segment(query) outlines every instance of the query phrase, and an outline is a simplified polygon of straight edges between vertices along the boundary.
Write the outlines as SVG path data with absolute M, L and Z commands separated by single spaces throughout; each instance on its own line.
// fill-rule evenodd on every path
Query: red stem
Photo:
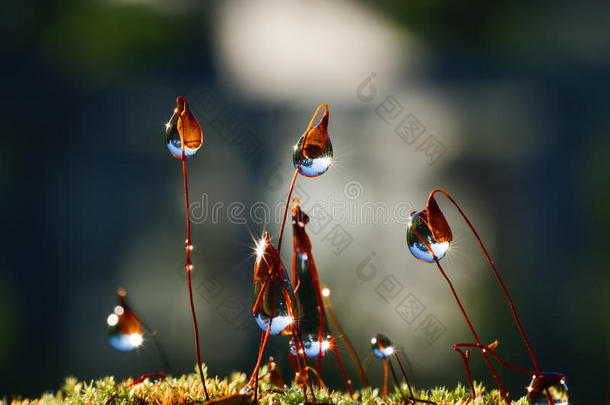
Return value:
M 329 318 L 334 326 L 339 337 L 343 341 L 347 348 L 358 371 L 361 381 L 363 388 L 368 388 L 369 386 L 365 371 L 364 370 L 359 358 L 353 346 L 349 340 L 340 326 L 332 308 L 329 297 L 324 297 L 323 299 Z
M 444 271 L 438 260 L 435 255 L 434 259 L 441 273 L 449 285 L 451 290 L 458 305 L 474 337 L 477 344 L 481 345 L 480 340 L 459 298 L 454 288 L 452 283 Z M 495 379 L 501 394 L 507 405 L 511 405 L 508 399 L 503 386 L 495 369 L 487 356 L 485 352 L 482 352 L 484 359 L 494 378 Z
M 303 159 L 304 149 L 308 135 L 319 112 L 323 107 L 327 112 L 329 107 L 325 104 L 321 104 L 317 109 L 312 117 L 308 126 L 304 134 L 303 145 L 300 155 L 299 162 L 294 174 L 289 191 L 286 202 L 282 221 L 278 241 L 278 245 L 277 249 L 279 254 L 281 248 L 282 240 L 286 218 L 292 193 L 294 188 L 295 183 L 298 176 Z
M 333 349 L 334 353 L 335 353 L 342 377 L 346 385 L 347 390 L 350 395 L 350 397 L 353 397 L 353 392 L 351 383 L 347 377 L 345 369 L 336 344 L 335 345 L 333 341 Z
M 518 316 L 515 307 L 506 287 L 505 286 L 490 257 L 482 241 L 474 227 L 466 215 L 454 199 L 445 191 L 441 189 L 436 189 L 431 192 L 431 196 L 438 192 L 442 193 L 457 209 L 471 230 L 480 246 L 504 294 L 505 295 L 511 309 L 513 316 L 523 340 L 526 345 L 535 369 L 537 375 L 540 374 L 539 364 L 535 356 L 534 352 L 526 335 L 524 329 Z
M 408 398 L 411 403 L 416 402 L 428 403 L 429 404 L 436 405 L 436 403 L 432 401 L 422 399 L 418 399 L 414 396 L 410 386 L 408 382 L 407 383 L 410 392 L 410 396 L 405 395 L 402 391 L 400 384 L 397 378 L 396 373 L 392 364 L 390 358 L 388 358 L 388 364 L 396 387 L 406 403 Z M 394 356 L 397 358 L 398 360 L 398 356 Z
M 468 357 L 463 351 L 456 346 L 458 345 L 454 345 L 454 350 L 455 350 L 459 353 L 463 360 L 467 375 L 468 382 L 471 388 L 472 397 L 473 403 L 474 404 L 476 397 L 476 393 L 472 379 L 472 376 Z
M 182 163 L 183 176 L 184 182 L 185 202 L 187 230 L 186 249 L 186 268 L 187 274 L 190 305 L 193 320 L 195 341 L 196 356 L 197 364 L 205 395 L 207 400 L 210 400 L 206 386 L 205 379 L 202 368 L 200 354 L 199 334 L 197 321 L 194 304 L 192 286 L 192 279 L 191 274 L 192 266 L 190 254 L 191 250 L 191 225 L 189 211 L 189 200 L 187 174 L 186 161 L 183 150 Z
M 413 232 L 418 238 L 427 248 L 433 257 L 441 273 L 447 282 L 458 305 L 473 335 L 477 344 L 481 344 L 480 340 L 464 308 L 454 288 L 452 283 L 441 266 L 439 260 L 427 241 L 414 229 L 412 229 Z M 510 405 L 502 384 L 496 371 L 485 352 L 481 352 L 487 365 L 490 370 L 507 405 Z
M 301 163 L 300 162 L 293 176 L 290 187 L 285 207 L 281 224 L 279 236 L 278 241 L 278 246 L 277 250 L 279 254 L 281 248 L 282 240 L 286 219 L 292 193 L 298 176 Z M 302 162 L 302 152 L 301 154 L 301 160 Z
M 383 359 L 384 371 L 384 384 L 382 390 L 382 396 L 384 397 L 388 396 L 388 359 L 386 358 Z
M 477 348 L 483 352 L 487 351 L 493 355 L 502 365 L 510 369 L 532 375 L 536 375 L 537 374 L 533 371 L 525 369 L 511 365 L 503 360 L 501 358 L 494 350 L 487 346 L 478 344 L 463 343 L 453 345 L 455 350 L 459 347 L 468 347 Z
M 409 390 L 411 397 L 415 398 L 415 397 L 412 390 L 411 385 L 406 372 L 402 365 L 401 361 L 400 361 L 398 353 L 395 353 L 395 357 L 398 363 L 404 378 L 405 378 L 406 383 Z

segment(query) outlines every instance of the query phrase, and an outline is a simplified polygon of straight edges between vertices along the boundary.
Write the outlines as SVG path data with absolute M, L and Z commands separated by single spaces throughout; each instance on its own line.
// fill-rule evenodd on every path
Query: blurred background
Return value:
M 370 353 L 370 337 L 384 331 L 406 355 L 415 383 L 421 387 L 467 383 L 461 360 L 450 346 L 472 338 L 436 266 L 415 261 L 405 245 L 407 213 L 424 207 L 428 193 L 437 186 L 448 190 L 469 214 L 504 277 L 543 369 L 566 373 L 573 403 L 602 403 L 608 387 L 608 257 L 610 145 L 607 97 L 610 37 L 607 28 L 610 11 L 606 2 L 472 2 L 465 4 L 436 1 L 293 1 L 98 0 L 28 1 L 4 3 L 5 18 L 1 19 L 3 104 L 0 114 L 6 130 L 1 146 L 2 238 L 0 260 L 0 395 L 34 395 L 58 388 L 66 375 L 89 379 L 111 374 L 122 377 L 161 370 L 162 366 L 150 338 L 136 352 L 118 353 L 107 343 L 106 318 L 116 303 L 116 288 L 126 287 L 132 308 L 159 333 L 176 375 L 194 370 L 193 338 L 183 263 L 185 230 L 181 167 L 164 146 L 164 124 L 173 112 L 176 95 L 186 95 L 205 132 L 205 146 L 189 163 L 193 223 L 195 298 L 203 343 L 202 356 L 213 376 L 253 369 L 260 334 L 250 315 L 254 240 L 266 229 L 276 239 L 280 227 L 276 211 L 285 199 L 292 173 L 291 150 L 319 103 L 329 103 L 335 163 L 323 177 L 298 179 L 296 192 L 314 218 L 309 230 L 321 279 L 331 287 L 334 309 L 362 359 Z M 499 353 L 513 365 L 532 366 L 505 301 L 473 237 L 447 199 L 438 199 L 454 231 L 454 244 L 444 264 L 485 343 L 500 340 Z M 524 395 L 529 376 L 501 369 L 501 375 L 513 397 Z M 273 338 L 267 353 L 275 355 L 288 379 L 287 338 Z M 333 388 L 344 389 L 331 355 L 324 361 L 325 379 Z M 479 355 L 473 357 L 475 379 L 494 385 Z M 383 366 L 373 359 L 367 367 L 372 384 L 381 385 Z M 357 383 L 357 375 L 342 343 L 338 343 L 351 378 Z M 291 232 L 288 226 L 282 257 L 290 264 Z

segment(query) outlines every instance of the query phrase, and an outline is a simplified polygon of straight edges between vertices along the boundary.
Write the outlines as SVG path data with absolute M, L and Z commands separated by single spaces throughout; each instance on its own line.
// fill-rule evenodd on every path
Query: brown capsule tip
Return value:
M 293 241 L 295 250 L 299 251 L 302 253 L 309 253 L 312 247 L 311 242 L 305 230 L 305 226 L 309 221 L 309 216 L 301 210 L 299 198 L 295 198 L 292 203 L 292 213 L 293 235 Z
M 182 95 L 177 98 L 177 112 L 179 116 L 177 124 L 177 129 L 183 141 L 185 146 L 191 149 L 198 149 L 203 144 L 203 133 L 197 119 L 191 111 L 186 100 Z
M 307 383 L 307 376 L 305 372 L 297 371 L 295 374 L 295 382 L 298 386 L 302 387 L 303 386 Z
M 318 128 L 326 132 L 328 127 L 329 117 L 329 109 L 327 104 L 322 104 L 321 107 L 323 107 L 325 110 L 324 114 L 316 128 Z
M 428 199 L 427 205 L 422 214 L 424 220 L 429 227 L 436 241 L 441 242 L 452 242 L 452 232 L 449 225 L 433 195 L 433 193 L 431 193 Z
M 265 232 L 262 239 L 257 242 L 256 249 L 256 259 L 254 265 L 254 279 L 255 283 L 263 281 L 274 269 L 280 261 L 278 251 L 273 246 L 268 232 Z
M 176 100 L 177 108 L 179 112 L 183 111 L 184 107 L 188 108 L 188 105 L 185 97 L 181 96 L 178 96 Z

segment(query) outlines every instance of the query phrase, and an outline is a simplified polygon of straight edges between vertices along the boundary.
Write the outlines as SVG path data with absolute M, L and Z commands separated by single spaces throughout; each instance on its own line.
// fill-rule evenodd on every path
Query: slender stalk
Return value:
M 277 252 L 279 257 L 285 225 L 288 210 L 291 196 L 298 176 L 303 157 L 303 151 L 301 151 L 300 160 L 292 179 L 284 211 L 279 234 Z M 322 107 L 328 109 L 326 103 L 318 107 L 311 120 L 305 132 L 303 143 L 304 144 L 307 138 L 307 135 L 312 127 L 315 119 Z M 303 357 L 305 357 L 304 346 L 298 328 L 295 323 L 292 328 L 298 335 L 303 352 Z M 259 349 L 259 357 L 260 359 L 267 343 L 266 339 Z M 260 361 L 259 361 L 252 376 L 258 377 L 258 370 L 260 366 Z M 264 285 L 257 299 L 257 304 L 260 299 L 265 289 Z M 287 301 L 290 311 L 293 312 L 293 311 L 289 298 Z M 296 357 L 300 367 L 298 348 Z M 311 380 L 308 373 L 307 378 L 311 386 Z M 315 404 L 315 393 L 312 388 L 311 388 L 314 399 Z M 306 395 L 304 390 L 304 397 L 306 400 Z M 284 287 L 280 280 L 283 291 Z M 295 341 L 295 347 L 297 347 L 296 339 Z M 284 294 L 288 294 L 285 290 L 284 292 Z M 294 313 L 290 315 L 294 317 Z M 306 365 L 306 359 L 304 359 L 305 363 Z
M 384 372 L 384 382 L 382 390 L 382 396 L 387 398 L 388 394 L 388 382 L 389 368 L 388 363 L 389 363 L 387 358 L 383 358 Z
M 463 361 L 467 375 L 468 382 L 471 389 L 473 404 L 476 399 L 476 393 L 472 378 L 472 377 L 469 360 L 469 350 L 465 353 L 456 345 L 454 345 L 454 350 L 456 350 L 460 355 Z
M 394 356 L 398 363 L 406 383 L 409 390 L 410 396 L 413 398 L 415 398 L 415 396 L 412 390 L 412 388 L 406 372 L 402 365 L 402 362 L 400 361 L 398 353 L 394 353 L 396 354 Z
M 361 363 L 359 358 L 353 346 L 340 326 L 336 317 L 328 296 L 323 295 L 322 299 L 330 320 L 337 332 L 339 337 L 343 340 L 358 371 L 362 384 L 363 388 L 368 388 L 369 386 L 366 374 Z M 327 289 L 326 285 L 322 285 L 322 289 Z
M 191 272 L 193 268 L 190 255 L 192 246 L 191 239 L 191 225 L 189 211 L 189 200 L 187 174 L 186 162 L 186 158 L 183 150 L 182 163 L 182 167 L 184 183 L 186 219 L 187 227 L 186 250 L 186 268 L 187 274 L 190 305 L 193 321 L 194 328 L 195 346 L 197 364 L 205 395 L 207 400 L 210 400 L 208 392 L 206 387 L 205 378 L 203 373 L 200 352 L 199 333 L 193 297 Z M 184 150 L 184 141 L 182 145 Z
M 410 396 L 405 395 L 402 391 L 400 383 L 397 378 L 395 371 L 390 359 L 388 358 L 389 369 L 390 369 L 395 385 L 401 395 L 405 401 L 406 404 L 407 399 L 411 402 L 419 402 L 431 404 L 436 405 L 436 403 L 432 401 L 421 399 L 417 399 L 414 395 L 408 382 L 407 383 L 408 388 L 410 392 Z M 394 357 L 398 360 L 398 355 Z
M 347 377 L 345 369 L 337 347 L 336 344 L 333 344 L 333 349 L 334 353 L 335 353 L 342 377 L 346 385 L 346 388 L 351 397 L 353 397 L 353 391 L 351 383 Z
M 526 346 L 535 369 L 536 375 L 541 375 L 540 367 L 531 345 L 525 333 L 524 329 L 516 311 L 514 304 L 503 281 L 494 265 L 492 260 L 479 235 L 469 219 L 459 205 L 445 190 L 440 189 L 436 189 L 431 192 L 430 197 L 431 197 L 438 192 L 444 195 L 457 209 L 471 230 L 477 241 L 502 290 L 506 298 L 511 309 L 512 314 L 521 336 Z M 547 388 L 545 392 L 549 405 L 553 405 L 554 403 Z
M 477 348 L 482 351 L 491 353 L 498 361 L 500 363 L 504 366 L 510 369 L 532 375 L 536 375 L 535 371 L 533 371 L 514 366 L 506 362 L 492 349 L 488 346 L 478 344 L 464 343 L 456 344 L 455 343 L 454 348 L 464 347 L 468 347 Z
M 477 344 L 481 345 L 480 340 L 465 310 L 454 288 L 452 283 L 444 271 L 437 258 L 435 256 L 435 261 L 441 273 L 447 282 L 462 313 L 470 329 Z M 484 359 L 494 378 L 495 379 L 501 394 L 507 405 L 511 405 L 508 399 L 504 388 L 496 371 L 491 362 L 483 350 L 482 353 Z
M 407 403 L 407 397 L 402 391 L 399 380 L 398 380 L 394 369 L 390 362 L 389 361 L 389 365 L 394 383 L 400 394 L 402 396 L 405 403 L 406 405 Z
M 445 278 L 459 307 L 477 344 L 481 344 L 480 340 L 454 288 L 452 283 L 441 266 L 438 258 L 427 241 L 414 229 L 412 229 L 413 232 L 417 237 L 427 248 L 432 255 L 436 264 L 444 278 Z M 496 382 L 503 398 L 507 405 L 511 405 L 508 399 L 503 386 L 495 369 L 484 351 L 482 351 L 482 355 Z
M 281 248 L 282 240 L 288 209 L 290 203 L 291 195 L 293 191 L 300 169 L 303 160 L 304 148 L 303 147 L 300 154 L 299 163 L 295 171 L 291 184 L 287 198 L 286 202 L 278 240 L 278 245 L 277 249 L 279 254 Z M 321 104 L 317 109 L 312 117 L 304 134 L 303 146 L 306 144 L 307 137 L 309 133 L 313 126 L 315 120 L 319 112 L 323 107 L 327 112 L 329 107 L 325 104 Z
M 308 251 L 308 260 L 310 272 L 316 295 L 316 299 L 320 316 L 319 322 L 318 339 L 321 349 L 321 345 L 323 340 L 323 335 L 325 320 L 325 312 L 319 278 L 312 252 Z M 353 395 L 352 387 L 346 374 L 342 359 L 336 346 L 336 344 L 333 344 L 333 350 L 335 353 L 340 370 L 350 396 Z M 321 374 L 321 355 L 317 359 L 318 374 Z
M 328 397 L 332 405 L 332 402 L 333 404 L 331 395 L 327 387 L 320 376 L 316 371 L 316 370 L 309 366 L 306 366 L 304 369 L 306 372 L 311 371 L 316 377 L 318 384 L 321 385 Z
M 436 189 L 431 192 L 431 196 L 438 192 L 443 194 L 457 209 L 471 230 L 477 241 L 502 290 L 509 304 L 514 319 L 524 342 L 526 346 L 534 366 L 537 375 L 541 374 L 539 364 L 519 318 L 517 314 L 516 309 L 507 289 L 493 263 L 483 243 L 476 230 L 464 212 L 454 199 L 445 191 L 441 189 Z
M 300 166 L 300 162 L 299 165 L 295 171 L 290 185 L 289 191 L 286 202 L 280 229 L 278 240 L 278 253 L 280 252 L 284 230 L 287 214 L 289 206 L 291 195 L 293 191 L 299 172 Z M 301 162 L 302 160 L 302 153 L 301 155 Z

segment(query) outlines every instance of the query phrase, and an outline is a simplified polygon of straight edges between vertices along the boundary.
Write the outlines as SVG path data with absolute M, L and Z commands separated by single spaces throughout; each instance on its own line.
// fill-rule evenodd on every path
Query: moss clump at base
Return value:
M 103 404 L 109 397 L 113 396 L 111 403 L 117 405 L 142 405 L 146 404 L 163 405 L 175 405 L 202 404 L 206 402 L 202 386 L 197 373 L 176 377 L 169 376 L 161 379 L 147 379 L 131 387 L 132 377 L 118 383 L 112 376 L 89 382 L 80 381 L 73 377 L 67 377 L 60 391 L 53 393 L 45 393 L 38 399 L 6 398 L 0 401 L 0 405 L 56 405 L 60 404 L 73 405 L 84 405 Z M 359 404 L 392 405 L 404 404 L 403 398 L 396 389 L 392 389 L 388 397 L 383 398 L 378 387 L 356 391 L 353 399 L 348 394 L 340 391 L 331 391 L 332 403 L 339 405 Z M 206 385 L 213 403 L 224 405 L 235 405 L 248 402 L 242 400 L 224 401 L 216 401 L 217 399 L 239 393 L 240 389 L 246 384 L 246 374 L 237 372 L 226 378 L 208 378 Z M 295 405 L 303 402 L 303 391 L 296 385 L 283 389 L 271 384 L 266 377 L 261 381 L 259 403 L 263 405 Z M 434 401 L 439 405 L 461 405 L 472 404 L 469 388 L 459 384 L 453 389 L 439 387 L 415 391 L 417 398 Z M 475 383 L 476 389 L 479 394 L 474 405 L 488 405 L 503 404 L 496 389 L 488 393 L 481 384 Z M 323 389 L 316 391 L 316 397 L 319 402 L 330 403 L 329 398 Z M 515 405 L 528 405 L 525 397 L 511 403 Z M 266 375 L 266 369 L 261 369 L 261 375 Z M 407 393 L 405 385 L 402 392 Z

